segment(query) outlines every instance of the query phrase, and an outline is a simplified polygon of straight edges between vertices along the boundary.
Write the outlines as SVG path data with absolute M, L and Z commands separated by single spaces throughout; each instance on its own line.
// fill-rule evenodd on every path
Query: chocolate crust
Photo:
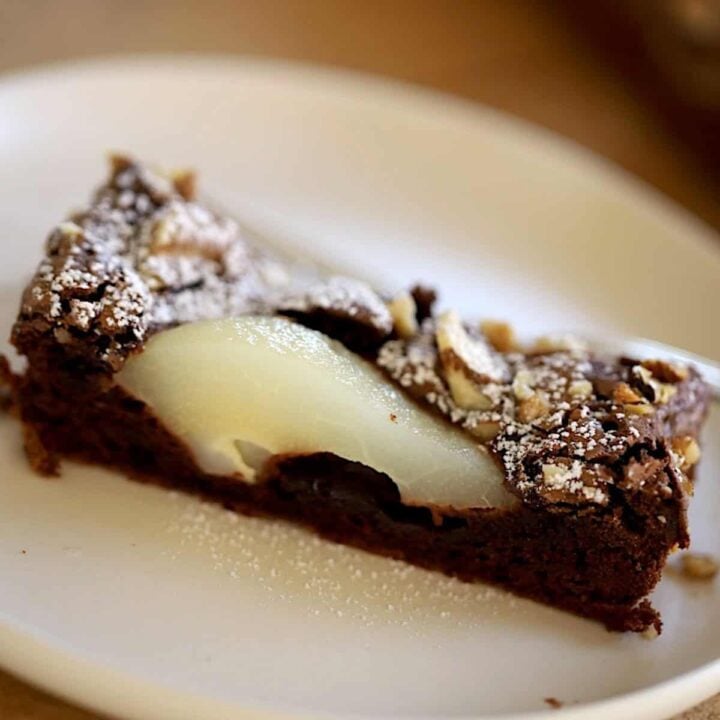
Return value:
M 602 622 L 612 630 L 660 629 L 660 618 L 645 598 L 659 580 L 668 552 L 689 542 L 686 514 L 694 462 L 683 451 L 698 435 L 709 404 L 709 390 L 695 370 L 666 363 L 602 358 L 568 342 L 545 342 L 521 352 L 513 348 L 501 352 L 489 339 L 451 314 L 434 314 L 435 291 L 419 286 L 410 291 L 414 316 L 402 326 L 415 328 L 409 337 L 398 329 L 385 301 L 366 284 L 335 277 L 299 289 L 288 282 L 286 267 L 246 243 L 237 225 L 196 202 L 190 174 L 167 180 L 126 159 L 115 158 L 109 182 L 98 190 L 89 208 L 56 228 L 47 241 L 46 256 L 23 296 L 12 339 L 29 364 L 23 376 L 12 376 L 5 363 L 0 372 L 12 387 L 15 406 L 23 423 L 26 449 L 34 468 L 44 474 L 56 473 L 63 456 L 116 468 L 135 478 L 192 492 L 241 512 L 282 518 L 307 526 L 326 537 L 472 581 L 489 581 L 519 594 Z M 186 322 L 247 313 L 284 314 L 337 340 L 379 366 L 389 379 L 427 410 L 466 431 L 488 448 L 504 471 L 506 488 L 519 499 L 512 509 L 417 507 L 404 504 L 392 479 L 365 466 L 325 453 L 270 458 L 256 483 L 204 473 L 182 441 L 171 434 L 149 408 L 114 383 L 114 374 L 153 334 Z
M 22 354 L 30 354 L 37 343 L 48 339 L 64 348 L 65 352 L 95 371 L 114 372 L 154 333 L 185 322 L 265 310 L 276 282 L 283 277 L 283 269 L 258 250 L 249 246 L 236 222 L 218 214 L 194 199 L 194 181 L 191 173 L 177 173 L 170 179 L 126 158 L 113 157 L 109 180 L 97 190 L 88 208 L 58 225 L 47 239 L 45 256 L 22 296 L 18 317 L 13 329 L 12 342 Z

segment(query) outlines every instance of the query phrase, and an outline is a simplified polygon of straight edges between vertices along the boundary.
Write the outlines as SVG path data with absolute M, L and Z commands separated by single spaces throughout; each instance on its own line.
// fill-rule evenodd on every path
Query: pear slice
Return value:
M 398 485 L 404 503 L 420 505 L 428 504 L 457 507 L 494 507 L 511 505 L 515 499 L 504 487 L 501 471 L 491 456 L 468 436 L 415 405 L 370 364 L 322 334 L 280 317 L 243 316 L 181 325 L 152 337 L 142 352 L 128 360 L 116 379 L 126 390 L 149 405 L 167 428 L 185 441 L 206 473 L 238 474 L 242 481 L 253 482 L 265 459 L 275 453 L 330 452 L 387 474 Z

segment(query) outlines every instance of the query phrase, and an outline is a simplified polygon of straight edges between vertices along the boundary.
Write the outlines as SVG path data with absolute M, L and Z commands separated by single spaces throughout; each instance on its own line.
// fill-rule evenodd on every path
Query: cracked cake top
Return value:
M 292 269 L 247 241 L 237 223 L 215 212 L 195 198 L 193 175 L 184 172 L 168 178 L 124 157 L 114 157 L 108 182 L 97 190 L 88 208 L 55 227 L 48 238 L 45 256 L 24 293 L 12 338 L 17 348 L 30 357 L 38 345 L 50 342 L 66 355 L 108 375 L 119 370 L 130 353 L 140 351 L 150 334 L 183 323 L 241 314 L 287 314 L 362 351 L 386 376 L 428 409 L 471 434 L 480 443 L 489 447 L 504 467 L 506 482 L 525 502 L 567 507 L 606 507 L 615 492 L 651 492 L 662 497 L 683 491 L 683 472 L 697 460 L 697 443 L 685 437 L 708 390 L 694 369 L 667 362 L 598 357 L 577 341 L 545 339 L 528 348 L 519 348 L 509 327 L 501 323 L 464 324 L 454 312 L 433 314 L 434 292 L 419 287 L 388 300 L 360 281 L 339 277 L 321 278 L 300 287 L 290 279 Z M 657 476 L 658 462 L 667 468 L 662 482 L 645 488 L 646 479 Z

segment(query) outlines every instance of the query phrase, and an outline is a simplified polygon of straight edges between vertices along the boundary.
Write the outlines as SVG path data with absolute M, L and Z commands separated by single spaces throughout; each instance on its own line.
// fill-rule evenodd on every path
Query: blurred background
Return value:
M 283 58 L 349 68 L 423 85 L 493 106 L 560 133 L 631 171 L 720 230 L 720 0 L 92 0 L 0 0 L 0 75 L 50 62 L 113 54 L 170 52 L 219 53 Z M 10 720 L 88 720 L 94 716 L 56 701 L 0 673 L 0 717 Z M 685 717 L 701 720 L 720 717 L 718 699 Z
M 720 0 L 294 0 L 0 0 L 0 74 L 52 61 L 121 53 L 184 52 L 245 54 L 300 60 L 349 68 L 413 82 L 479 101 L 548 127 L 609 158 L 680 202 L 715 227 L 720 229 Z

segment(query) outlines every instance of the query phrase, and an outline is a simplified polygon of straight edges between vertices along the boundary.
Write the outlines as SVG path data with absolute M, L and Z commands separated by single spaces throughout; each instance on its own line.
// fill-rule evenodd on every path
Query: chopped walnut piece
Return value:
M 518 400 L 527 400 L 535 394 L 534 387 L 535 377 L 531 370 L 519 370 L 516 374 L 513 380 L 512 387 L 513 393 Z
M 557 458 L 554 462 L 542 464 L 542 485 L 540 489 L 540 495 L 549 502 L 560 502 L 576 504 L 592 503 L 600 505 L 606 505 L 609 499 L 606 487 L 612 479 L 611 473 L 605 468 L 599 467 L 590 468 L 577 460 L 570 460 L 563 458 Z
M 444 374 L 453 399 L 459 407 L 466 409 L 489 409 L 493 402 L 481 391 L 482 385 L 503 379 L 506 372 L 502 359 L 497 355 L 483 338 L 470 336 L 455 312 L 449 311 L 444 313 L 438 318 L 435 337 Z
M 64 240 L 76 241 L 81 238 L 83 231 L 79 225 L 71 220 L 60 223 L 57 228 L 56 237 L 52 239 L 58 244 Z M 58 249 L 57 244 L 53 249 L 57 251 Z
M 513 351 L 517 348 L 517 344 L 512 326 L 505 322 L 490 320 L 485 320 L 480 325 L 480 329 L 494 349 L 499 352 L 505 353 Z
M 579 477 L 580 471 L 580 467 L 578 463 L 577 469 L 573 469 L 572 474 L 567 466 L 563 465 L 549 464 L 542 464 L 542 472 L 544 481 L 551 486 L 558 484 L 560 481 L 564 481 L 570 477 Z
M 116 176 L 124 171 L 133 168 L 133 161 L 124 155 L 117 153 L 111 153 L 107 156 L 110 167 L 112 176 Z
M 626 383 L 620 382 L 615 387 L 613 393 L 613 401 L 618 404 L 630 404 L 643 403 L 645 402 L 645 398 L 639 394 Z
M 640 364 L 652 373 L 653 376 L 663 383 L 677 383 L 686 379 L 689 373 L 688 368 L 684 365 L 662 360 L 645 360 Z
M 566 351 L 573 352 L 588 352 L 588 346 L 586 342 L 572 335 L 563 335 L 559 336 L 544 336 L 537 339 L 530 349 L 530 353 L 546 353 Z
M 186 169 L 174 172 L 171 176 L 171 180 L 175 189 L 185 200 L 190 201 L 194 199 L 196 195 L 196 177 L 194 171 Z
M 147 250 L 150 255 L 157 254 L 184 255 L 201 257 L 213 261 L 220 262 L 231 247 L 240 243 L 238 226 L 234 221 L 218 218 L 202 206 L 173 199 L 156 212 L 145 230 L 147 234 L 143 239 L 147 246 Z
M 642 365 L 637 365 L 632 368 L 632 375 L 638 380 L 642 387 L 643 392 L 650 397 L 655 404 L 665 404 L 677 393 L 677 389 L 673 384 L 659 382 L 648 368 Z
M 631 370 L 632 380 L 637 388 L 642 392 L 645 397 L 649 397 L 651 401 L 655 401 L 656 395 L 657 382 L 653 377 L 652 373 L 646 368 L 640 365 L 634 365 Z
M 583 399 L 589 397 L 593 391 L 593 384 L 588 380 L 584 379 L 582 380 L 576 380 L 571 382 L 568 389 L 568 393 L 572 398 Z
M 436 332 L 436 342 L 440 352 L 450 350 L 455 354 L 474 376 L 487 382 L 503 380 L 506 373 L 502 359 L 494 353 L 492 349 L 484 339 L 479 337 L 472 337 L 464 327 L 458 315 L 453 310 L 444 313 L 438 318 Z
M 646 415 L 650 415 L 654 413 L 654 407 L 647 403 L 642 403 L 638 404 L 627 404 L 623 405 L 624 412 L 628 414 L 640 415 L 644 416 Z
M 714 557 L 708 554 L 694 553 L 685 553 L 681 558 L 681 566 L 684 576 L 693 580 L 710 580 L 716 577 L 720 569 L 720 565 Z
M 392 301 L 388 303 L 388 309 L 392 317 L 395 330 L 400 338 L 407 339 L 418 333 L 417 308 L 415 300 L 411 294 L 407 292 L 403 292 L 395 297 Z
M 523 423 L 529 423 L 535 420 L 546 416 L 549 412 L 550 408 L 547 402 L 541 395 L 536 393 L 521 401 L 518 406 L 517 413 L 518 420 Z
M 443 367 L 443 373 L 454 402 L 461 408 L 468 410 L 489 410 L 492 406 L 492 400 L 483 393 L 477 381 L 469 376 L 467 369 L 453 352 L 448 350 L 441 352 L 440 356 Z
M 493 421 L 479 421 L 474 424 L 466 426 L 468 431 L 482 442 L 486 443 L 491 441 L 499 434 L 501 426 L 499 422 Z
M 679 457 L 681 461 L 681 469 L 687 470 L 698 462 L 701 456 L 701 452 L 698 444 L 694 438 L 690 436 L 681 436 L 673 439 L 671 445 L 673 450 Z

